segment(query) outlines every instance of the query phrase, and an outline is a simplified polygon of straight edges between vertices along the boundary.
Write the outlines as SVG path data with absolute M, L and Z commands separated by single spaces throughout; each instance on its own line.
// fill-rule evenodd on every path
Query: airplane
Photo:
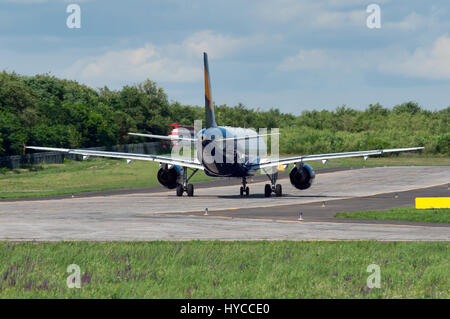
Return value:
M 278 197 L 282 196 L 282 184 L 277 184 L 278 174 L 278 168 L 285 168 L 290 164 L 295 164 L 288 175 L 292 185 L 299 190 L 309 189 L 315 178 L 315 173 L 312 167 L 304 162 L 313 161 L 321 161 L 325 163 L 331 159 L 354 157 L 362 157 L 366 160 L 371 156 L 394 152 L 414 151 L 424 149 L 424 147 L 416 147 L 347 152 L 295 156 L 282 158 L 272 158 L 260 156 L 264 151 L 266 146 L 263 140 L 264 137 L 273 136 L 278 133 L 266 134 L 259 134 L 254 130 L 247 128 L 242 128 L 218 126 L 215 119 L 212 97 L 207 53 L 203 53 L 204 67 L 205 109 L 206 127 L 198 131 L 193 138 L 185 135 L 178 137 L 179 141 L 189 142 L 196 144 L 195 158 L 176 157 L 159 155 L 113 152 L 79 149 L 32 146 L 23 146 L 28 149 L 61 152 L 82 155 L 84 160 L 90 156 L 126 159 L 128 164 L 134 160 L 153 161 L 161 163 L 157 174 L 157 178 L 160 184 L 169 189 L 176 189 L 176 196 L 182 196 L 185 192 L 189 196 L 194 196 L 194 185 L 188 182 L 199 170 L 203 170 L 206 175 L 213 177 L 235 177 L 241 179 L 240 196 L 249 196 L 249 188 L 247 184 L 247 178 L 254 175 L 258 171 L 264 172 L 270 180 L 270 184 L 265 184 L 264 191 L 265 197 L 269 197 L 273 194 Z M 131 135 L 151 138 L 164 139 L 173 141 L 173 136 L 156 135 L 144 133 L 128 133 Z M 192 170 L 191 175 L 187 176 L 188 169 Z M 256 146 L 257 152 L 250 155 Z M 257 143 L 249 143 L 256 140 Z

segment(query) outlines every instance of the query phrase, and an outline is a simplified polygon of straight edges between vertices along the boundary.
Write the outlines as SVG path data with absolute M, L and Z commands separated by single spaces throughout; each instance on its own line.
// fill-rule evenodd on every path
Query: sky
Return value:
M 170 100 L 192 105 L 203 105 L 204 100 L 202 51 L 208 53 L 213 99 L 216 104 L 234 105 L 241 103 L 250 108 L 268 109 L 274 107 L 284 112 L 299 114 L 305 110 L 334 109 L 342 104 L 359 110 L 377 102 L 388 108 L 407 101 L 415 101 L 428 110 L 437 110 L 450 106 L 450 2 L 446 0 L 439 1 L 405 0 L 326 0 L 318 1 L 296 0 L 229 0 L 225 1 L 189 0 L 110 1 L 102 0 L 0 0 L 0 69 L 27 75 L 46 73 L 80 82 L 95 88 L 107 86 L 112 89 L 139 83 L 149 78 L 164 89 Z M 78 3 L 81 11 L 79 28 L 69 28 L 67 6 Z M 380 7 L 380 28 L 369 28 L 366 20 L 372 21 L 373 12 L 366 10 L 372 3 Z

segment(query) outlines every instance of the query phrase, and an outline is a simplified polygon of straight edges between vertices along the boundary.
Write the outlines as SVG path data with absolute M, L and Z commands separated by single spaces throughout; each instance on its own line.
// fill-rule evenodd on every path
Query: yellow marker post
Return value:
M 415 208 L 418 209 L 423 209 L 442 208 L 450 208 L 450 197 L 425 197 L 421 198 L 419 197 L 415 199 Z

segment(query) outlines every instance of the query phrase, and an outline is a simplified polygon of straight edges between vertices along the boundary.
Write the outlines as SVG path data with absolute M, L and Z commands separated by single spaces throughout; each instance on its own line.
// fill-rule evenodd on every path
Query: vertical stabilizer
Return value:
M 215 121 L 214 110 L 212 100 L 212 98 L 210 81 L 207 52 L 204 52 L 204 70 L 205 92 L 205 110 L 206 124 L 206 128 L 216 127 L 217 125 Z

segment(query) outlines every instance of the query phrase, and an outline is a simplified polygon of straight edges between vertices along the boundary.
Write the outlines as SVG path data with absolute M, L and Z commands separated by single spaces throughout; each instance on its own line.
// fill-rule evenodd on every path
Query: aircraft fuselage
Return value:
M 234 140 L 231 138 L 246 136 L 253 136 L 258 134 L 255 130 L 246 128 L 220 127 L 215 127 L 201 130 L 197 135 L 199 142 L 196 153 L 198 159 L 204 165 L 206 174 L 215 177 L 243 177 L 252 175 L 248 169 L 246 164 L 253 163 L 258 163 L 260 159 L 260 154 L 266 154 L 267 150 L 266 144 L 263 138 L 253 138 L 242 140 Z

